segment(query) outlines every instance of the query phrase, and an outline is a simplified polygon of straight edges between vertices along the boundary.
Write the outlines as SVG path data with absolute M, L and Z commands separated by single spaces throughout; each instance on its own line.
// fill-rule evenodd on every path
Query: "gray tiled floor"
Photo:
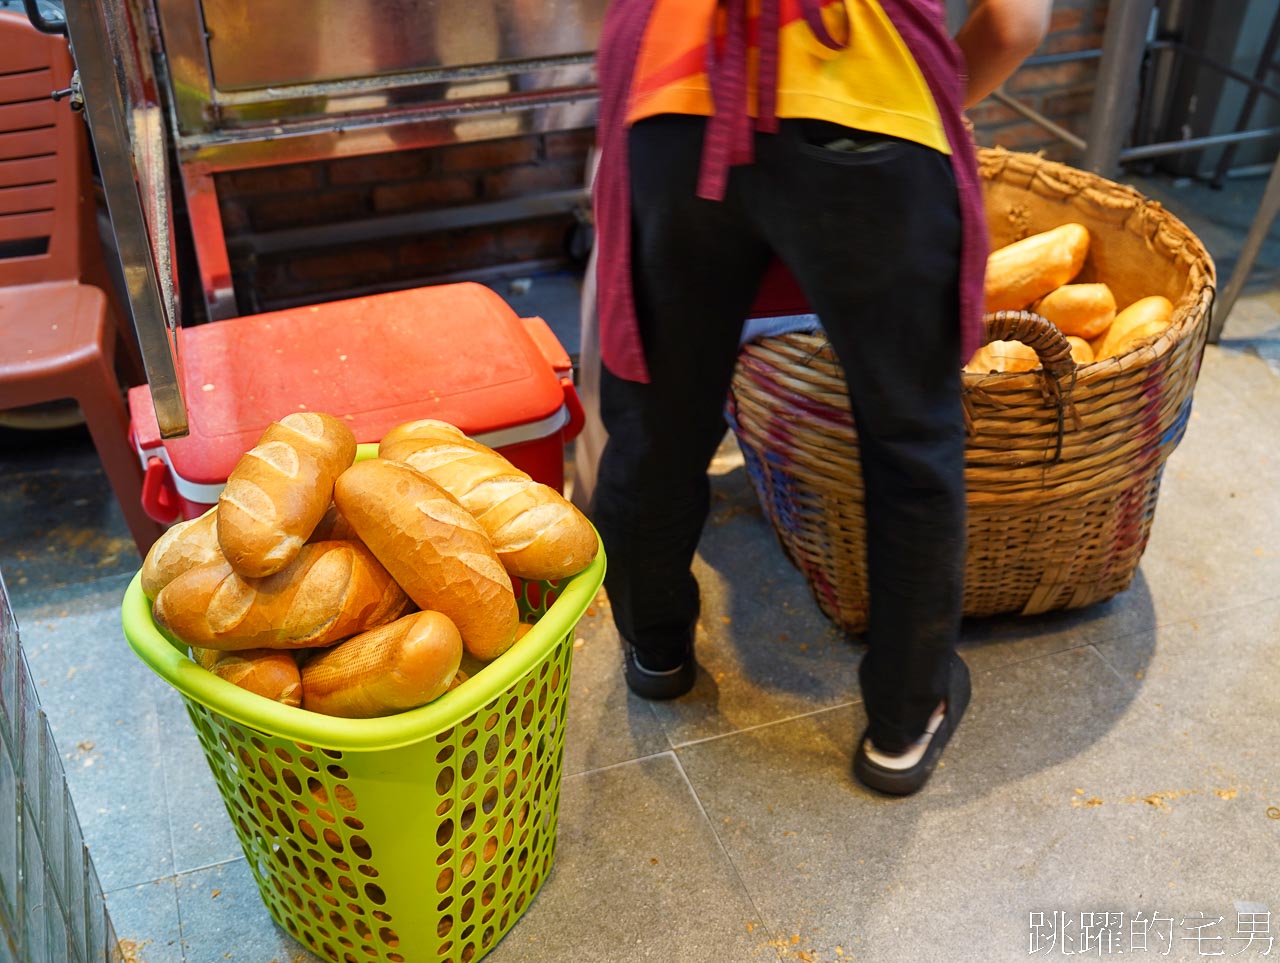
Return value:
M 1186 438 L 1168 463 L 1149 547 L 1130 591 L 1090 610 L 1025 619 L 987 619 L 965 625 L 963 651 L 974 672 L 973 706 L 926 793 L 906 801 L 874 797 L 851 780 L 848 761 L 863 718 L 854 686 L 859 649 L 828 625 L 777 548 L 729 445 L 717 466 L 714 509 L 696 565 L 705 596 L 698 686 L 685 700 L 655 706 L 626 693 L 605 598 L 584 617 L 574 658 L 556 864 L 538 899 L 488 958 L 496 961 L 869 961 L 1002 961 L 1028 957 L 1031 913 L 1139 912 L 1172 920 L 1174 943 L 1127 955 L 1189 961 L 1219 950 L 1244 960 L 1265 958 L 1237 935 L 1237 912 L 1272 912 L 1270 932 L 1280 937 L 1280 658 L 1280 245 L 1270 244 L 1221 346 L 1208 349 Z M 4 453 L 0 555 L 31 661 L 118 931 L 147 963 L 310 963 L 314 958 L 269 921 L 178 698 L 131 655 L 120 635 L 118 604 L 134 560 L 119 548 L 125 529 L 82 442 L 72 435 L 45 451 Z M 1152 183 L 1143 186 L 1189 218 L 1228 271 L 1259 184 L 1239 184 L 1213 197 L 1202 186 Z M 1197 945 L 1195 923 L 1223 917 Z

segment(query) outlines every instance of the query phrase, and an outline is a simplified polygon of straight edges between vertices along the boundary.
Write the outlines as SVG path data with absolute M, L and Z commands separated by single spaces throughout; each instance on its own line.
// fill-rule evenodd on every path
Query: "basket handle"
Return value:
M 1051 465 L 1061 458 L 1067 418 L 1071 419 L 1075 428 L 1080 428 L 1080 420 L 1071 397 L 1076 383 L 1076 363 L 1071 355 L 1070 344 L 1060 330 L 1043 316 L 1027 310 L 1007 311 L 984 314 L 985 343 L 996 340 L 1015 340 L 1024 343 L 1035 351 L 1042 364 L 1041 382 L 1045 400 L 1056 408 L 1056 426 L 1054 450 L 1048 461 Z M 968 429 L 973 431 L 973 419 L 968 391 L 964 396 L 965 418 Z
M 1069 344 L 1065 337 L 1055 325 L 1040 315 L 1028 310 L 1004 310 L 984 315 L 985 339 L 984 344 L 997 340 L 1016 340 L 1025 344 L 1036 352 L 1046 373 L 1059 381 L 1072 378 L 1076 367 Z

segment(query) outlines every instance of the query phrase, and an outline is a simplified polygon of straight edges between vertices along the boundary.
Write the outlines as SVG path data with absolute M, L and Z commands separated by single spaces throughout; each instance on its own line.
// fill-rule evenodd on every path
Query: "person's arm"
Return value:
M 955 38 L 964 56 L 968 71 L 968 83 L 965 98 L 965 108 L 972 107 L 998 88 L 1039 45 L 1047 32 L 1052 0 L 976 0 L 967 19 Z

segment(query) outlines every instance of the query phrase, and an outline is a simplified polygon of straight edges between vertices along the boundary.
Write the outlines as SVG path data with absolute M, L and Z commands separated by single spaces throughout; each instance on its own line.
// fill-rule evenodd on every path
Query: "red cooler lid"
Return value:
M 359 442 L 376 442 L 397 423 L 429 417 L 453 423 L 469 434 L 480 435 L 553 418 L 565 402 L 559 378 L 522 321 L 497 293 L 470 282 L 419 288 L 219 321 L 178 330 L 181 376 L 190 420 L 190 435 L 164 441 L 174 473 L 192 483 L 221 484 L 269 423 L 295 411 L 323 411 L 345 418 Z

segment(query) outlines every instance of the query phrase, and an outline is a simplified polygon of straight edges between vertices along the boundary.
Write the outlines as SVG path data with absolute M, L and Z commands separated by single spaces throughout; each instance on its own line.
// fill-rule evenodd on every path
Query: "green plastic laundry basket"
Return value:
M 573 630 L 601 586 L 606 562 L 602 549 L 588 569 L 562 582 L 517 585 L 523 620 L 537 623 L 523 639 L 460 686 L 425 707 L 378 719 L 339 719 L 285 706 L 247 692 L 205 671 L 159 631 L 136 575 L 122 600 L 123 629 L 133 652 L 181 693 L 260 892 L 274 920 L 314 952 L 338 963 L 468 963 L 485 955 L 518 919 L 545 881 L 554 857 Z

